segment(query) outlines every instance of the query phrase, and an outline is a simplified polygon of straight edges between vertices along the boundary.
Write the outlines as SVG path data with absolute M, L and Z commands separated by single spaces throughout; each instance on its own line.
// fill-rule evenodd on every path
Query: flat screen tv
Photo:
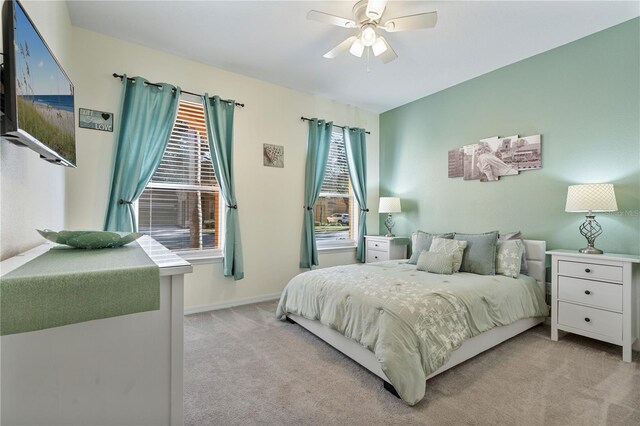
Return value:
M 28 146 L 49 162 L 71 167 L 76 167 L 74 86 L 19 2 L 9 0 L 4 2 L 2 13 L 3 43 L 2 85 L 1 89 L 2 99 L 1 105 L 2 111 L 1 130 L 2 138 L 14 143 Z

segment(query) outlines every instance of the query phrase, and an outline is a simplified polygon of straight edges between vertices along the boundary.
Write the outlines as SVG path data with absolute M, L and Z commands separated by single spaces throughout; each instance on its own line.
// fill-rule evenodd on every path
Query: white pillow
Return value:
M 462 261 L 464 250 L 467 246 L 467 241 L 461 240 L 455 240 L 440 238 L 434 238 L 429 251 L 439 253 L 450 255 L 453 257 L 453 273 L 459 272 Z
M 499 240 L 497 243 L 496 256 L 496 274 L 499 274 L 514 278 L 517 278 L 521 269 L 521 260 L 524 249 L 524 245 L 521 240 L 517 239 L 518 240 L 509 240 L 503 241 Z

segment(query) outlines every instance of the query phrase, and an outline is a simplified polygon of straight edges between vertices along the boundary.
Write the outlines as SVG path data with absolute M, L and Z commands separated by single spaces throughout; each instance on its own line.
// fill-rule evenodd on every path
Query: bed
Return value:
M 545 302 L 545 254 L 546 245 L 544 241 L 524 240 L 529 273 L 516 278 L 459 273 L 451 275 L 440 275 L 417 271 L 415 265 L 409 265 L 404 261 L 391 261 L 334 267 L 306 272 L 293 278 L 282 293 L 277 310 L 277 318 L 298 324 L 363 366 L 383 380 L 385 388 L 411 405 L 418 403 L 425 395 L 425 381 L 484 351 L 541 323 L 548 314 L 548 308 Z

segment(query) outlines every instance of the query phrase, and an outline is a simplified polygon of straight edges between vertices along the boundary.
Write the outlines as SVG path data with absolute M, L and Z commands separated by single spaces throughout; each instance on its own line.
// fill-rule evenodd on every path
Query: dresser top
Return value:
M 410 242 L 410 238 L 405 236 L 395 236 L 391 237 L 383 236 L 367 235 L 366 234 L 365 239 L 390 241 L 394 244 L 407 244 Z
M 598 260 L 599 259 L 621 261 L 635 263 L 640 263 L 640 255 L 619 254 L 615 253 L 593 254 L 589 254 L 581 253 L 576 250 L 558 249 L 546 251 L 546 254 L 554 255 L 558 255 L 569 256 L 578 258 Z
M 180 274 L 191 273 L 193 269 L 192 265 L 150 237 L 145 235 L 138 239 L 137 242 L 150 258 L 160 269 L 160 276 L 166 276 Z M 47 241 L 41 245 L 13 257 L 7 259 L 0 262 L 0 275 L 5 275 L 37 257 L 45 253 L 58 244 Z M 105 250 L 114 250 L 112 249 L 98 249 L 94 251 Z

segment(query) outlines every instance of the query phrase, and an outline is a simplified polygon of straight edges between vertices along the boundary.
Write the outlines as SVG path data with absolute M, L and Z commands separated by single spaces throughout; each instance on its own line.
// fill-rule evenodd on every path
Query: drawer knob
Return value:
M 586 273 L 590 273 L 592 271 L 588 268 L 586 268 L 585 271 Z
M 589 290 L 585 290 L 585 294 L 588 295 L 592 294 L 591 293 Z
M 373 245 L 376 247 L 378 247 L 378 244 L 376 243 Z
M 375 259 L 378 259 L 378 256 L 374 256 Z
M 590 318 L 586 317 L 585 320 L 586 322 L 590 322 L 591 321 Z

